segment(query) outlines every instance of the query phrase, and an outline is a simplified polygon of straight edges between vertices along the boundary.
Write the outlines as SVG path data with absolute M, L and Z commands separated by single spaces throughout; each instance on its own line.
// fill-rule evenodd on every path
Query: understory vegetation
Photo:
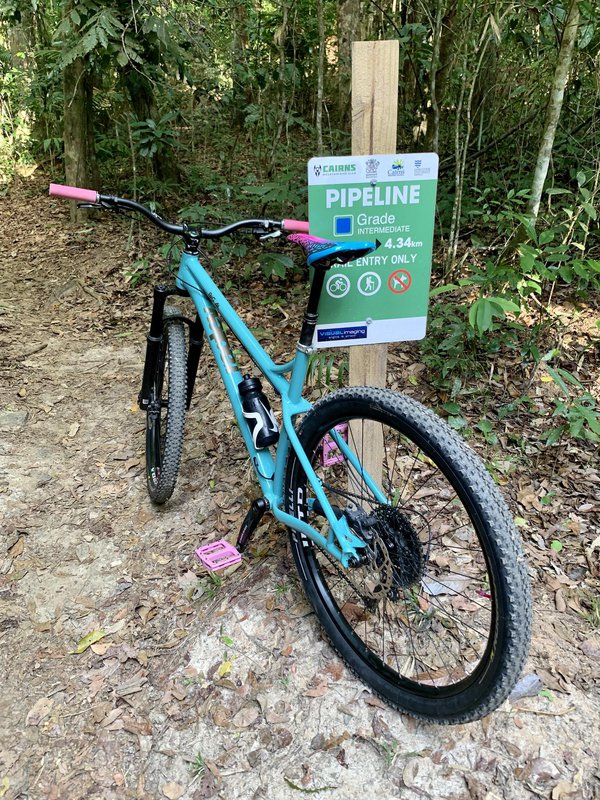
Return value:
M 204 223 L 228 221 L 243 214 L 300 217 L 307 215 L 306 160 L 313 155 L 349 153 L 351 41 L 394 38 L 400 41 L 398 152 L 438 151 L 440 159 L 431 306 L 427 338 L 421 343 L 420 360 L 452 425 L 467 428 L 462 406 L 485 396 L 491 381 L 505 381 L 506 401 L 483 416 L 475 430 L 488 441 L 497 441 L 496 423 L 519 413 L 539 420 L 539 445 L 560 448 L 567 440 L 600 441 L 597 374 L 597 291 L 600 285 L 600 241 L 597 218 L 600 189 L 599 81 L 600 4 L 583 0 L 508 2 L 331 0 L 204 2 L 97 0 L 1 0 L 0 11 L 0 176 L 5 184 L 38 168 L 54 179 L 128 195 L 182 219 Z M 268 285 L 262 292 L 282 308 L 303 288 L 294 254 L 278 243 L 258 250 L 240 239 L 222 243 L 209 253 L 229 290 L 244 290 L 261 267 Z M 136 244 L 138 256 L 123 277 L 132 291 L 173 262 L 172 246 L 154 253 L 141 238 Z M 330 384 L 345 379 L 344 359 L 321 354 L 313 363 L 313 379 Z

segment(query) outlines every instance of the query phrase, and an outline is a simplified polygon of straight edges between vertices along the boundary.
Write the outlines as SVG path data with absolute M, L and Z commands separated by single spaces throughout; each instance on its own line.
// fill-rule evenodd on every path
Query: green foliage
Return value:
M 348 356 L 337 352 L 332 353 L 324 350 L 318 350 L 309 356 L 308 379 L 309 383 L 319 390 L 325 389 L 330 391 L 336 388 L 343 387 L 347 383 L 349 365 Z
M 284 278 L 287 270 L 294 267 L 294 262 L 292 258 L 282 253 L 268 252 L 263 252 L 258 256 L 258 260 L 265 275 L 269 279 L 273 274 L 280 278 Z
M 155 282 L 161 278 L 174 273 L 178 268 L 180 252 L 177 246 L 170 243 L 161 246 L 153 258 L 145 256 L 134 261 L 132 265 L 128 266 L 123 269 L 123 275 L 126 282 L 133 290 L 140 285 Z
M 200 777 L 205 773 L 206 769 L 205 759 L 200 751 L 199 751 L 194 758 L 191 767 L 192 771 L 195 776 Z
M 172 124 L 177 116 L 176 112 L 169 112 L 156 121 L 152 119 L 148 119 L 141 121 L 131 121 L 132 137 L 137 146 L 140 157 L 151 159 L 156 155 L 162 155 L 179 146 L 175 132 Z
M 479 334 L 483 334 L 494 329 L 494 319 L 504 321 L 508 312 L 518 313 L 520 310 L 520 306 L 512 301 L 505 298 L 492 296 L 478 298 L 471 306 L 468 317 L 469 323 Z
M 595 399 L 576 377 L 564 368 L 550 366 L 549 362 L 557 355 L 557 351 L 553 350 L 546 354 L 542 359 L 546 366 L 546 371 L 559 390 L 559 394 L 551 399 L 552 410 L 551 419 L 561 423 L 547 432 L 544 438 L 547 445 L 553 445 L 560 441 L 565 434 L 577 439 L 600 442 L 600 409 Z

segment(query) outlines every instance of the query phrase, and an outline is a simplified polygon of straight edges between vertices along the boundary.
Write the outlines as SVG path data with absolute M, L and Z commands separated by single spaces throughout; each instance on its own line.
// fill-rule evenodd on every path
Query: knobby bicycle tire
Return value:
M 344 570 L 338 561 L 299 532 L 290 531 L 291 547 L 303 588 L 332 645 L 352 671 L 389 704 L 412 715 L 439 723 L 461 723 L 482 718 L 504 701 L 517 680 L 528 652 L 531 610 L 530 586 L 519 539 L 503 497 L 481 461 L 444 421 L 413 399 L 382 389 L 355 387 L 335 392 L 318 402 L 302 421 L 297 433 L 332 505 L 347 518 L 351 529 L 370 543 L 362 564 Z M 326 536 L 329 528 L 298 460 L 292 451 L 286 469 L 286 502 L 289 513 L 307 520 Z M 378 483 L 388 500 L 380 504 L 329 434 L 335 428 L 361 460 L 367 441 L 377 437 L 383 456 Z
M 152 379 L 149 403 L 146 416 L 146 471 L 148 492 L 151 499 L 155 504 L 163 504 L 170 498 L 174 490 L 179 471 L 183 444 L 185 422 L 187 383 L 187 362 L 184 324 L 180 321 L 168 318 L 178 312 L 172 309 L 165 309 L 162 347 L 155 374 Z

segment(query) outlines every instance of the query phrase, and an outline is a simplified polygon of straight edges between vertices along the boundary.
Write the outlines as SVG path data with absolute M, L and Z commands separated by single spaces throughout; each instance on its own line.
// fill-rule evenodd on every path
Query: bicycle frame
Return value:
M 360 550 L 365 547 L 364 541 L 352 532 L 345 517 L 337 517 L 303 448 L 294 427 L 294 418 L 311 410 L 312 404 L 302 397 L 302 393 L 308 369 L 309 356 L 304 347 L 298 349 L 292 361 L 279 365 L 272 360 L 230 304 L 201 264 L 197 255 L 183 252 L 176 281 L 177 289 L 186 291 L 193 301 L 219 370 L 264 497 L 276 519 L 310 539 L 325 549 L 347 568 L 352 559 L 360 559 Z M 274 458 L 269 449 L 256 449 L 242 409 L 238 388 L 242 376 L 224 331 L 221 318 L 281 398 L 283 423 Z M 329 524 L 327 538 L 306 522 L 287 513 L 284 509 L 284 486 L 286 465 L 290 447 L 294 450 Z M 364 469 L 353 452 L 335 432 L 331 432 L 337 444 L 380 503 L 387 503 L 386 498 Z M 290 372 L 289 380 L 283 376 Z

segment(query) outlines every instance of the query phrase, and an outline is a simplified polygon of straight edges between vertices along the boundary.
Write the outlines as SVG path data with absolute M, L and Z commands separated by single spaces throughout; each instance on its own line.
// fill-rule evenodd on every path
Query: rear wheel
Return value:
M 348 666 L 386 702 L 411 714 L 437 722 L 458 723 L 479 719 L 500 705 L 517 681 L 527 654 L 530 630 L 531 598 L 525 563 L 508 508 L 481 461 L 441 419 L 412 399 L 384 390 L 358 387 L 339 391 L 319 402 L 303 420 L 298 435 L 336 513 L 345 515 L 351 529 L 367 543 L 360 565 L 344 569 L 336 559 L 297 532 L 291 532 L 292 550 L 304 589 L 331 642 Z M 300 464 L 292 452 L 287 466 L 286 493 L 289 513 L 306 520 L 327 536 L 328 526 Z M 343 454 L 331 434 L 335 429 L 362 464 L 370 442 L 377 441 L 384 464 L 367 468 L 386 499 L 377 498 L 347 454 Z
M 153 502 L 160 505 L 172 496 L 178 475 L 182 451 L 185 421 L 187 384 L 186 367 L 186 345 L 184 325 L 180 320 L 170 318 L 178 311 L 165 309 L 162 347 L 156 370 L 152 381 L 146 419 L 146 469 L 148 492 Z

